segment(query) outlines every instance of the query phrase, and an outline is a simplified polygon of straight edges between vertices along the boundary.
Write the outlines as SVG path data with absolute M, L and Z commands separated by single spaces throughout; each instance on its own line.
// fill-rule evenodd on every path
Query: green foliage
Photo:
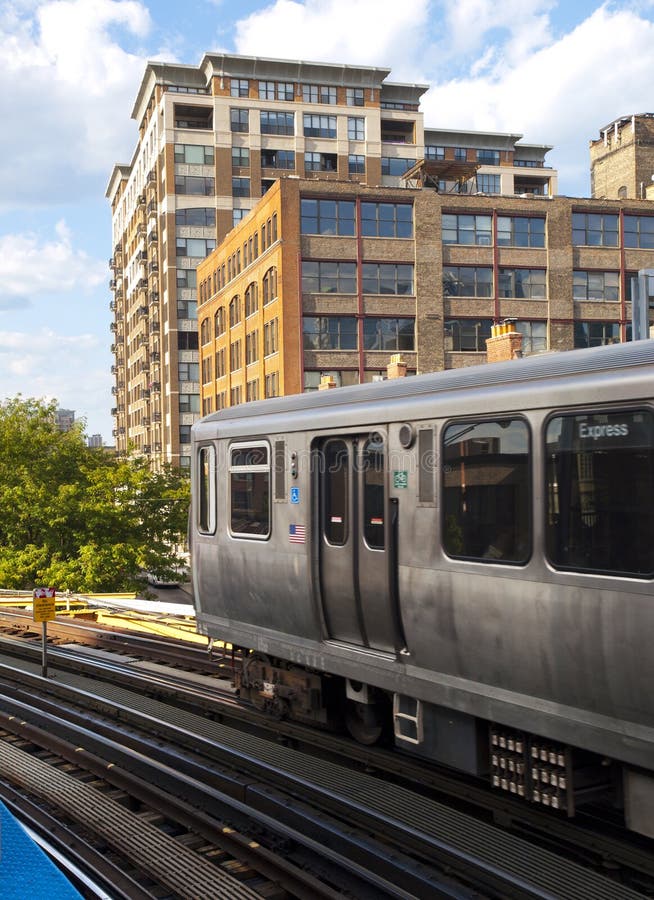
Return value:
M 56 404 L 18 397 L 0 403 L 0 587 L 19 589 L 47 586 L 79 592 L 136 590 L 142 585 L 140 574 L 144 569 L 166 576 L 177 563 L 173 548 L 184 541 L 189 501 L 189 479 L 172 468 L 153 474 L 144 459 L 119 459 L 100 448 L 87 448 L 80 424 L 68 432 L 60 432 L 55 421 Z

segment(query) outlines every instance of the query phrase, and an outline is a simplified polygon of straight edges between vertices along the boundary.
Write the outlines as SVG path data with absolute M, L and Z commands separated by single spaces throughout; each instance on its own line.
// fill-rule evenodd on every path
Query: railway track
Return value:
M 66 711 L 65 722 L 75 736 L 84 731 L 84 748 L 108 729 L 105 739 L 118 746 L 128 745 L 130 763 L 112 760 L 112 768 L 131 769 L 134 756 L 156 755 L 157 764 L 196 781 L 191 803 L 195 808 L 207 803 L 207 784 L 285 828 L 283 836 L 269 837 L 270 847 L 282 841 L 286 855 L 297 859 L 298 866 L 318 873 L 329 860 L 330 890 L 346 890 L 347 879 L 357 879 L 356 896 L 422 896 L 492 896 L 633 897 L 646 895 L 543 849 L 420 794 L 367 773 L 332 762 L 338 738 L 321 736 L 330 742 L 329 759 L 323 758 L 317 774 L 316 757 L 274 743 L 206 718 L 213 703 L 213 715 L 226 722 L 233 712 L 207 697 L 206 678 L 197 695 L 202 697 L 201 716 L 191 711 L 193 690 L 180 672 L 177 687 L 169 674 L 167 687 L 149 685 L 151 674 L 130 669 L 121 688 L 117 683 L 119 666 L 100 672 L 73 675 L 70 658 L 58 658 L 56 663 L 71 666 L 52 683 L 27 672 L 27 694 L 34 721 L 53 716 L 70 690 L 88 694 L 89 678 L 96 696 L 85 701 L 85 712 Z M 259 835 L 264 825 L 242 822 L 233 810 L 227 818 L 237 824 L 236 832 Z M 98 716 L 97 709 L 119 721 L 118 733 L 109 720 L 94 719 L 91 736 L 87 735 L 90 715 Z M 48 697 L 35 709 L 35 698 L 43 688 L 55 693 L 54 710 Z M 379 769 L 381 757 L 366 748 L 365 758 Z M 350 860 L 333 886 L 339 861 Z M 169 692 L 166 702 L 143 696 L 154 691 L 160 697 Z M 145 743 L 137 744 L 136 729 L 149 735 Z M 65 726 L 48 720 L 48 734 Z M 180 787 L 167 784 L 166 795 L 174 796 Z M 172 705 L 175 693 L 182 698 L 182 709 Z M 161 773 L 142 777 L 161 784 Z M 286 731 L 285 742 L 295 744 L 298 739 Z M 92 750 L 97 757 L 106 761 L 106 751 Z M 109 678 L 102 691 L 98 690 L 99 678 Z M 188 803 L 188 780 L 181 792 Z M 93 668 L 97 662 L 86 660 L 80 665 Z M 209 815 L 214 815 L 215 798 L 211 798 Z M 24 710 L 13 715 L 29 720 Z M 245 710 L 234 713 L 243 721 Z

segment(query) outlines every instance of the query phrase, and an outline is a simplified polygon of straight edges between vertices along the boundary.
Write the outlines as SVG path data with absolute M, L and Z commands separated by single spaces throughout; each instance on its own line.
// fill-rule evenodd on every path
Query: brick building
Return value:
M 646 199 L 654 186 L 654 114 L 649 113 L 623 117 L 600 129 L 600 138 L 590 141 L 591 181 L 591 196 L 595 198 Z
M 486 344 L 493 324 L 511 318 L 522 337 L 524 354 L 596 345 L 629 339 L 631 277 L 641 268 L 654 267 L 654 249 L 649 249 L 654 210 L 648 201 L 445 194 L 428 187 L 374 187 L 348 182 L 281 178 L 261 202 L 198 267 L 202 410 L 204 414 L 235 402 L 316 388 L 326 374 L 338 384 L 359 383 L 383 376 L 392 355 L 400 352 L 411 374 L 486 362 Z M 275 344 L 263 338 L 275 320 Z M 274 270 L 275 296 L 265 285 Z M 231 327 L 230 310 L 241 308 Z

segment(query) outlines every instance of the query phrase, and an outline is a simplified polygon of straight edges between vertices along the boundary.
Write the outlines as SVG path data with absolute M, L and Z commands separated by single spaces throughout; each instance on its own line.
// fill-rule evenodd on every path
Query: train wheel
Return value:
M 357 742 L 366 745 L 372 745 L 378 742 L 384 731 L 383 709 L 379 704 L 366 704 L 348 699 L 346 708 L 345 721 L 348 732 Z

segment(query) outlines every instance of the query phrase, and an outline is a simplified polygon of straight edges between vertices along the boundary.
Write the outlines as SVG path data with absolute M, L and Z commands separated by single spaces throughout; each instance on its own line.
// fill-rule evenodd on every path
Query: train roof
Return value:
M 204 431 L 203 425 L 215 424 L 222 430 L 231 431 L 245 425 L 244 420 L 257 420 L 261 431 L 266 431 L 265 418 L 283 417 L 314 410 L 316 414 L 340 407 L 375 405 L 413 399 L 425 394 L 438 394 L 455 391 L 481 389 L 506 385 L 514 386 L 540 380 L 562 378 L 593 373 L 609 373 L 629 368 L 654 365 L 654 339 L 562 352 L 548 352 L 506 362 L 485 364 L 378 382 L 285 396 L 240 404 L 208 415 L 194 425 L 194 431 Z

